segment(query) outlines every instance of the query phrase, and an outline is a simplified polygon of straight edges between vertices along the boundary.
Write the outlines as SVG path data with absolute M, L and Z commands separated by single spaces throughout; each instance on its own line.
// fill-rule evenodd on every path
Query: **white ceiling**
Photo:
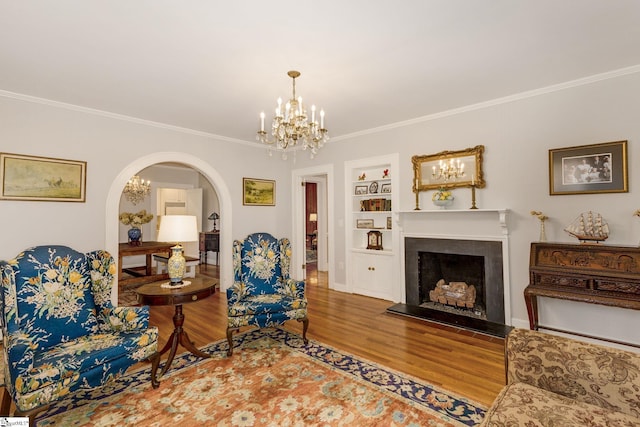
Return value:
M 0 0 L 0 91 L 13 92 L 172 125 L 244 141 L 254 141 L 261 110 L 271 117 L 277 97 L 290 98 L 292 82 L 286 74 L 291 68 L 303 72 L 297 83 L 297 92 L 305 103 L 314 103 L 327 111 L 327 126 L 333 138 L 629 67 L 640 65 L 640 0 L 320 0 L 237 0 L 233 1 L 193 0 Z

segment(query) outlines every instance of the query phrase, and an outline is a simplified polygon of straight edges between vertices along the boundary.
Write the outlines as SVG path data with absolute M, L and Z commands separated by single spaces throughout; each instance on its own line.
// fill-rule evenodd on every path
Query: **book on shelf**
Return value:
M 366 211 L 391 211 L 391 199 L 377 198 L 375 199 L 369 199 L 361 201 L 361 210 Z

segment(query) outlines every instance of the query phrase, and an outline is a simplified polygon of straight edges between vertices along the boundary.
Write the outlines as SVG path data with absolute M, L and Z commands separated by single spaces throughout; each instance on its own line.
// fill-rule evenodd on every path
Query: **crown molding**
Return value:
M 448 110 L 382 126 L 339 136 L 333 137 L 330 139 L 335 142 L 354 138 L 360 136 L 383 132 L 393 129 L 403 127 L 473 111 L 513 102 L 525 99 L 595 83 L 601 81 L 615 78 L 640 72 L 640 65 L 632 66 L 586 77 L 541 88 L 523 92 L 458 108 Z
M 566 82 L 473 104 L 436 113 L 390 124 L 338 136 L 332 136 L 330 141 L 334 142 L 346 140 L 361 136 L 382 132 L 397 128 L 404 127 L 491 107 L 551 93 L 569 89 L 640 72 L 640 64 Z M 101 110 L 8 91 L 0 89 L 0 96 L 35 103 L 46 105 L 129 122 L 212 139 L 242 144 L 254 147 L 265 148 L 264 144 L 222 136 L 215 134 L 153 121 Z

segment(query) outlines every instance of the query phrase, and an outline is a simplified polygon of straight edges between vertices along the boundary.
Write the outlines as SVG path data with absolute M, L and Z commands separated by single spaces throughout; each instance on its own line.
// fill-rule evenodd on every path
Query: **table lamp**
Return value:
M 179 242 L 185 242 L 198 241 L 197 218 L 191 215 L 166 215 L 162 217 L 158 234 L 158 241 L 163 242 L 176 242 L 176 245 L 171 248 L 172 254 L 168 260 L 167 265 L 170 282 L 172 286 L 183 284 L 182 279 L 185 273 L 186 263 L 183 253 L 183 248 Z
M 216 226 L 216 222 L 219 218 L 219 214 L 215 212 L 213 212 L 208 218 L 208 220 L 213 220 L 214 222 L 213 228 L 212 232 L 216 232 L 217 230 Z

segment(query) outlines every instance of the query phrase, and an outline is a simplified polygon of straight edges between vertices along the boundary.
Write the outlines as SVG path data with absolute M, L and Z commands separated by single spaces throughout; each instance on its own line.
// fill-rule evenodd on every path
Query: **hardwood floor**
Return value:
M 393 302 L 339 292 L 328 289 L 326 275 L 310 268 L 307 275 L 307 296 L 309 303 L 309 324 L 308 338 L 364 358 L 421 379 L 482 404 L 489 406 L 505 383 L 504 364 L 504 340 L 452 327 L 394 314 L 385 311 Z M 226 338 L 226 297 L 221 291 L 212 296 L 196 303 L 184 304 L 183 309 L 185 319 L 184 328 L 197 347 Z M 172 317 L 175 311 L 171 305 L 150 308 L 150 323 L 159 327 L 160 333 L 159 346 L 164 345 L 173 330 Z M 199 274 L 218 278 L 218 266 L 202 265 Z M 284 324 L 288 330 L 301 333 L 302 325 L 295 321 Z M 179 352 L 185 351 L 181 346 Z

